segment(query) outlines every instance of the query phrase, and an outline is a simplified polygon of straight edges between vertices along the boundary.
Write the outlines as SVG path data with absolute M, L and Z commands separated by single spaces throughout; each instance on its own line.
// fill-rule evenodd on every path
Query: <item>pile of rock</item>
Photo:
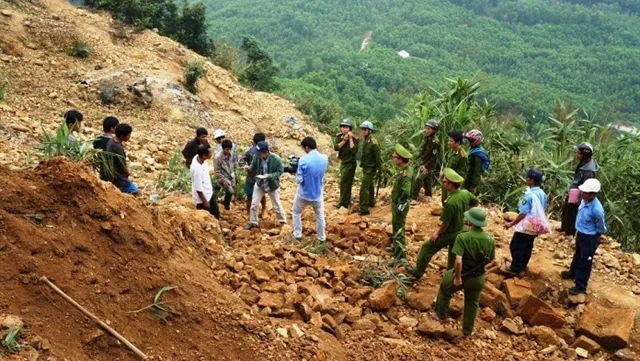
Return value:
M 0 314 L 0 340 L 5 340 L 8 334 L 17 332 L 11 341 L 4 341 L 0 348 L 0 354 L 6 353 L 11 354 L 16 354 L 12 358 L 17 356 L 17 359 L 32 361 L 36 361 L 43 354 L 47 354 L 51 347 L 49 341 L 31 332 L 25 332 L 25 323 L 20 317 L 9 314 Z

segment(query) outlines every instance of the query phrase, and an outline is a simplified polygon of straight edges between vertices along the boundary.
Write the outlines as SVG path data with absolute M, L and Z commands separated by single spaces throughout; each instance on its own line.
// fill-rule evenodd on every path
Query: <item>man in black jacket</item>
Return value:
M 182 152 L 185 162 L 186 167 L 189 169 L 194 157 L 197 155 L 197 150 L 200 145 L 204 144 L 208 144 L 208 131 L 204 128 L 198 128 L 196 131 L 196 137 L 188 142 L 185 146 Z

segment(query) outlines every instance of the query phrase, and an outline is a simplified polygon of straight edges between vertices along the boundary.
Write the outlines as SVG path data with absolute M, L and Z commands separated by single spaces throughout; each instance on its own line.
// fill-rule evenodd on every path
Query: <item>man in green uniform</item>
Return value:
M 437 231 L 428 240 L 424 242 L 419 253 L 415 270 L 413 272 L 416 278 L 420 279 L 424 273 L 431 259 L 437 252 L 446 247 L 449 247 L 447 269 L 453 268 L 455 258 L 451 250 L 457 236 L 463 230 L 464 224 L 464 212 L 478 203 L 478 199 L 474 195 L 467 191 L 460 188 L 464 179 L 458 174 L 450 168 L 445 168 L 443 173 L 444 175 L 444 185 L 450 195 L 443 209 L 440 219 L 441 223 Z
M 463 148 L 462 149 L 463 135 L 460 131 L 452 131 L 448 133 L 448 140 L 447 145 L 448 149 L 445 161 L 445 167 L 450 168 L 464 178 L 466 175 L 468 168 L 467 154 Z M 442 192 L 442 204 L 444 204 L 448 196 L 448 192 L 443 185 Z M 444 178 L 441 174 L 441 180 Z
M 495 243 L 492 237 L 483 231 L 482 227 L 486 227 L 486 212 L 479 208 L 474 208 L 464 213 L 464 217 L 472 226 L 470 231 L 461 233 L 457 236 L 452 252 L 455 256 L 455 268 L 444 272 L 436 302 L 435 310 L 438 317 L 443 320 L 447 318 L 451 298 L 454 293 L 462 289 L 464 293 L 463 333 L 466 337 L 473 333 L 475 321 L 477 315 L 480 296 L 485 286 L 485 266 L 495 258 Z
M 408 166 L 409 161 L 412 157 L 411 153 L 401 145 L 397 143 L 393 157 L 396 165 L 399 169 L 393 188 L 391 196 L 392 228 L 393 226 L 393 242 L 392 247 L 386 249 L 393 253 L 396 261 L 406 260 L 405 225 L 406 218 L 410 207 L 409 202 L 413 180 L 414 170 Z
M 349 208 L 351 201 L 351 192 L 357 165 L 357 153 L 359 140 L 357 136 L 352 133 L 353 125 L 352 120 L 346 119 L 340 123 L 340 133 L 333 137 L 334 150 L 338 152 L 338 156 L 341 162 L 340 169 L 340 201 L 333 207 L 338 208 L 342 207 Z
M 373 207 L 375 203 L 374 179 L 382 167 L 382 163 L 380 153 L 380 149 L 377 140 L 370 135 L 374 132 L 374 127 L 372 123 L 368 121 L 364 121 L 360 126 L 363 139 L 361 153 L 360 164 L 363 174 L 359 198 L 359 215 L 369 215 L 369 207 Z
M 438 172 L 436 170 L 439 157 L 440 144 L 439 143 L 438 138 L 435 134 L 438 128 L 438 124 L 436 120 L 432 119 L 425 124 L 424 134 L 424 138 L 420 156 L 420 166 L 414 187 L 413 198 L 416 201 L 423 187 L 425 190 L 425 194 L 428 198 L 432 196 L 432 181 L 435 179 L 434 172 Z

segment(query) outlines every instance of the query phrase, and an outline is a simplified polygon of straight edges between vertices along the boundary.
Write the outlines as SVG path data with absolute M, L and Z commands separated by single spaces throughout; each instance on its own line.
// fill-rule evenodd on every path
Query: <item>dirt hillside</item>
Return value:
M 299 140 L 308 135 L 317 137 L 321 149 L 328 150 L 329 140 L 307 121 L 288 101 L 268 93 L 255 92 L 241 86 L 229 72 L 207 62 L 205 78 L 198 82 L 198 96 L 188 93 L 182 85 L 184 67 L 191 60 L 206 60 L 175 42 L 148 30 L 138 33 L 113 21 L 107 13 L 77 9 L 64 0 L 47 0 L 40 2 L 17 1 L 15 7 L 6 2 L 0 3 L 0 77 L 8 81 L 6 100 L 0 104 L 0 165 L 26 166 L 29 152 L 34 156 L 33 147 L 39 143 L 42 128 L 53 132 L 60 126 L 64 112 L 73 108 L 80 110 L 85 117 L 81 138 L 89 140 L 100 134 L 103 117 L 114 115 L 133 126 L 134 132 L 127 150 L 133 167 L 141 171 L 140 182 L 144 189 L 157 174 L 165 170 L 171 155 L 193 137 L 197 127 L 207 127 L 211 133 L 220 127 L 242 148 L 248 147 L 253 134 L 258 131 L 265 132 L 276 151 L 284 156 L 300 152 Z M 68 56 L 66 52 L 77 39 L 87 42 L 93 48 L 90 57 L 83 59 Z M 102 101 L 104 97 L 116 102 L 105 106 Z

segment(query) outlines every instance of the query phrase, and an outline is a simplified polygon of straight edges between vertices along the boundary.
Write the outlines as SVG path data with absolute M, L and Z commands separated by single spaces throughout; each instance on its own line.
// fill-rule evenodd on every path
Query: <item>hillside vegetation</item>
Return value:
M 254 36 L 276 59 L 281 69 L 280 92 L 296 100 L 305 109 L 338 117 L 347 116 L 384 120 L 393 118 L 408 104 L 408 95 L 428 87 L 443 88 L 447 78 L 475 76 L 484 83 L 484 95 L 494 102 L 499 113 L 523 114 L 529 118 L 540 119 L 553 111 L 555 100 L 559 99 L 597 114 L 602 121 L 625 120 L 640 122 L 640 48 L 640 4 L 626 0 L 572 0 L 551 2 L 540 0 L 448 0 L 409 0 L 400 2 L 388 0 L 292 0 L 285 3 L 271 0 L 239 0 L 235 1 L 205 0 L 209 13 L 211 36 L 217 40 L 226 40 L 238 47 L 244 34 Z M 372 42 L 360 53 L 362 41 L 369 30 L 373 33 Z M 405 60 L 396 54 L 404 49 L 413 56 Z

